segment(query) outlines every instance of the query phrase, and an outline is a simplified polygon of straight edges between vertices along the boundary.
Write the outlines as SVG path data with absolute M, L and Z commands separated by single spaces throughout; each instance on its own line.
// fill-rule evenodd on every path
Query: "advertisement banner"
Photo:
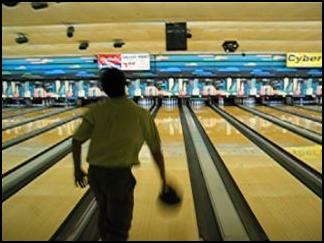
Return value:
M 97 56 L 97 60 L 99 67 L 99 69 L 106 68 L 114 68 L 121 69 L 121 54 L 98 54 Z
M 313 68 L 316 67 L 322 67 L 322 53 L 287 53 L 287 57 L 286 61 L 287 67 L 304 67 L 302 68 L 309 67 Z
M 98 63 L 100 69 L 105 68 L 117 68 L 126 71 L 143 71 L 150 70 L 150 55 L 145 53 L 139 53 L 129 54 L 125 53 L 127 54 L 101 54 L 97 55 Z
M 137 54 L 121 54 L 121 69 L 127 71 L 141 71 L 150 70 L 150 55 L 148 54 L 143 53 L 139 53 Z

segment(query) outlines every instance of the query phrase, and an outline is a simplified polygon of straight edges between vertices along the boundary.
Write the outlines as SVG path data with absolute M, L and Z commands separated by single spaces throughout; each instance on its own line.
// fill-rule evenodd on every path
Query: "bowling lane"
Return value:
M 160 181 L 158 173 L 152 161 L 146 146 L 141 152 L 140 160 L 143 162 L 139 168 L 134 169 L 137 179 L 137 184 L 135 194 L 135 202 L 134 217 L 131 232 L 131 239 L 184 239 L 199 240 L 198 236 L 190 184 L 185 155 L 180 121 L 178 111 L 169 112 L 161 110 L 158 114 L 157 121 L 160 132 L 166 159 L 167 174 L 176 177 L 184 190 L 184 201 L 182 207 L 177 211 L 171 210 L 163 207 L 156 202 L 160 187 Z M 85 190 L 77 189 L 74 186 L 73 179 L 72 158 L 70 154 L 2 204 L 2 210 L 3 240 L 48 240 L 57 229 L 85 192 Z M 83 146 L 83 161 L 85 161 L 87 146 Z
M 42 128 L 59 121 L 69 118 L 73 116 L 80 115 L 83 111 L 84 108 L 78 108 L 76 109 L 75 109 L 60 113 L 43 119 L 28 123 L 24 125 L 2 131 L 2 143 L 6 142 L 10 140 L 21 136 L 34 130 Z
M 287 111 L 294 112 L 299 113 L 297 114 L 305 115 L 312 118 L 319 119 L 321 122 L 322 120 L 322 114 L 319 113 L 315 111 L 308 110 L 295 106 L 278 106 L 281 108 Z
M 3 110 L 2 111 L 2 115 L 3 119 L 4 119 L 9 116 L 18 115 L 23 112 L 30 112 L 42 109 L 41 107 L 34 107 L 24 108 L 20 107 L 22 108 L 10 108 Z
M 73 174 L 73 164 L 72 155 L 70 154 L 64 158 L 53 166 L 11 197 L 2 203 L 2 241 L 47 241 L 55 232 L 85 193 L 87 189 L 76 188 L 74 183 Z M 82 154 L 83 161 L 85 161 L 88 144 L 83 145 Z M 83 166 L 86 168 L 88 164 L 84 162 Z
M 3 107 L 2 105 L 2 113 L 16 109 L 16 108 L 13 107 L 9 108 L 10 107 Z
M 314 110 L 320 112 L 322 112 L 322 106 L 318 105 L 296 105 L 296 107 L 304 108 L 305 109 Z
M 8 148 L 2 151 L 2 174 L 17 166 L 27 160 L 57 143 L 72 135 L 74 131 L 81 121 L 81 119 L 77 119 L 60 126 L 43 133 L 37 136 L 20 143 L 14 146 Z
M 32 109 L 31 107 L 29 108 L 12 107 L 8 107 L 6 108 L 2 108 L 2 114 L 10 114 L 11 112 L 15 112 L 20 110 L 23 109 Z
M 16 112 L 20 112 L 22 109 L 23 108 L 18 109 L 20 108 L 2 108 L 2 116 L 7 116 L 15 114 Z M 26 108 L 23 110 L 32 109 L 30 108 Z
M 279 126 L 264 119 L 254 115 L 237 107 L 232 107 L 228 106 L 223 108 L 227 112 L 232 115 L 245 124 L 270 140 L 279 146 L 283 149 L 292 154 L 317 171 L 322 173 L 322 146 Z
M 169 110 L 161 107 L 155 120 L 158 129 L 160 133 L 165 161 L 167 177 L 176 181 L 179 186 L 183 190 L 184 196 L 182 204 L 179 209 L 170 209 L 158 203 L 157 198 L 161 188 L 160 179 L 157 169 L 151 157 L 147 146 L 145 145 L 141 151 L 140 156 L 141 165 L 133 169 L 134 174 L 137 180 L 137 184 L 135 188 L 135 199 L 133 221 L 129 240 L 199 240 L 198 232 L 192 194 L 186 157 L 179 111 L 177 108 Z
M 262 112 L 266 113 L 270 115 L 278 118 L 285 121 L 292 123 L 296 125 L 312 131 L 317 133 L 322 134 L 322 124 L 315 122 L 311 120 L 287 113 L 281 111 L 265 106 L 257 106 L 256 109 Z
M 45 108 L 47 109 L 35 110 L 37 111 L 32 111 L 28 113 L 10 118 L 4 119 L 2 121 L 2 127 L 3 127 L 16 124 L 32 118 L 35 118 L 39 116 L 45 115 L 48 113 L 58 111 L 63 111 L 66 109 L 64 108 Z M 21 109 L 21 113 L 22 112 L 25 110 Z
M 210 139 L 223 160 L 226 166 L 243 195 L 256 217 L 268 236 L 270 240 L 322 240 L 322 200 L 319 198 L 269 156 L 242 134 L 222 117 L 207 107 L 194 111 Z

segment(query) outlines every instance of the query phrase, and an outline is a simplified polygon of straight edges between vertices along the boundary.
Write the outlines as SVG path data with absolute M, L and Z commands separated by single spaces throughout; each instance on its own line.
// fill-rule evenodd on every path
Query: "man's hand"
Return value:
M 86 187 L 87 183 L 88 185 L 87 178 L 87 174 L 84 170 L 80 169 L 75 169 L 74 173 L 75 181 L 76 186 L 80 186 L 82 188 Z

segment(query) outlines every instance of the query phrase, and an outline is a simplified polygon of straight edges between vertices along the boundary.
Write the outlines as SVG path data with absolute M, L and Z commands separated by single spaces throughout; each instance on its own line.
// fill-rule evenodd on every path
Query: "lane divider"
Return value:
M 213 199 L 214 212 L 217 217 L 217 221 L 221 230 L 223 240 L 254 240 L 258 241 L 269 240 L 261 225 L 258 221 L 241 192 L 225 165 L 225 164 L 221 157 L 213 145 L 211 141 L 192 109 L 189 107 L 191 115 L 187 120 L 192 122 L 192 127 L 196 127 L 196 134 L 193 138 L 194 143 L 200 140 L 205 144 L 206 151 L 199 149 L 200 153 L 200 163 L 204 171 L 206 183 L 209 183 L 209 191 L 210 195 Z M 210 161 L 208 164 L 208 157 L 210 157 Z
M 180 109 L 180 117 L 183 133 L 185 148 L 187 157 L 187 161 L 191 183 L 192 190 L 196 214 L 198 229 L 200 237 L 205 241 L 221 241 L 222 238 L 213 209 L 213 206 L 211 201 L 206 183 L 202 171 L 200 163 L 201 159 L 198 158 L 197 150 L 200 149 L 195 147 L 193 140 L 192 134 L 190 132 L 188 123 L 185 114 L 183 106 L 181 104 Z

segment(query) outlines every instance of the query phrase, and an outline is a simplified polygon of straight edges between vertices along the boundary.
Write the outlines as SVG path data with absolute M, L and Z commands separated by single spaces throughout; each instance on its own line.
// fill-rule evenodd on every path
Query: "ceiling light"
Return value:
M 46 8 L 48 7 L 48 3 L 46 2 L 31 2 L 31 4 L 32 8 L 36 10 Z
M 222 46 L 223 46 L 225 52 L 229 53 L 230 52 L 232 53 L 236 51 L 239 46 L 238 42 L 234 40 L 228 40 L 230 41 L 225 41 Z
M 82 41 L 79 46 L 79 50 L 83 50 L 87 49 L 89 45 L 88 41 Z
M 69 26 L 67 29 L 67 36 L 68 38 L 72 38 L 74 34 L 75 28 L 73 26 Z
M 22 33 L 18 33 L 18 35 L 15 40 L 17 42 L 15 43 L 21 44 L 29 42 L 28 41 L 28 39 L 26 35 Z

